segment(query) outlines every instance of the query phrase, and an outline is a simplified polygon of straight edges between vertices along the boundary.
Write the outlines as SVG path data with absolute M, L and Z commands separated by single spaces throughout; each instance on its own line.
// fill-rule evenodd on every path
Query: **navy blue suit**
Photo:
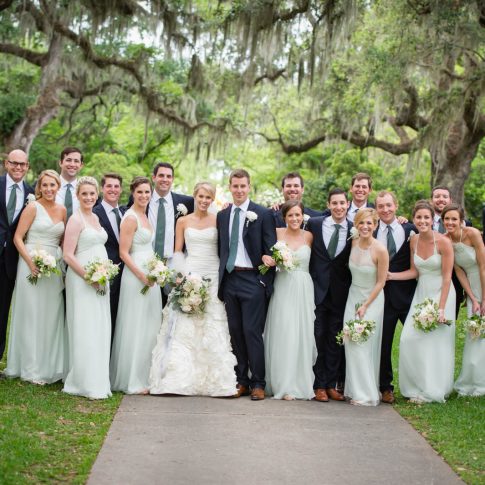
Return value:
M 113 230 L 105 209 L 101 203 L 93 208 L 93 212 L 98 216 L 100 224 L 104 228 L 108 235 L 108 239 L 105 245 L 108 257 L 114 264 L 119 264 L 120 271 L 118 274 L 110 284 L 110 300 L 111 322 L 112 328 L 111 339 L 113 339 L 117 315 L 119 299 L 120 287 L 122 273 L 123 267 L 123 263 L 119 255 L 119 243 Z M 121 215 L 125 214 L 126 208 L 120 205 L 119 210 Z
M 414 279 L 410 280 L 398 281 L 395 280 L 387 281 L 384 290 L 385 300 L 381 349 L 380 372 L 380 391 L 393 390 L 392 379 L 393 381 L 392 356 L 392 348 L 395 330 L 398 321 L 404 324 L 409 311 L 416 287 L 417 281 Z M 405 234 L 404 242 L 399 250 L 389 262 L 389 272 L 402 272 L 410 269 L 410 261 L 411 259 L 409 239 L 411 231 L 418 232 L 415 226 L 410 223 L 402 224 Z M 377 237 L 379 228 L 375 231 L 374 236 Z
M 283 218 L 281 210 L 277 211 L 274 211 L 273 214 L 275 219 L 275 223 L 277 228 L 282 228 L 286 227 L 286 224 Z M 309 216 L 310 217 L 315 217 L 322 216 L 323 212 L 319 211 L 306 207 L 304 207 L 304 214 Z
M 274 269 L 269 270 L 265 275 L 261 275 L 258 270 L 258 266 L 262 264 L 262 256 L 271 254 L 270 248 L 276 243 L 276 234 L 274 218 L 271 211 L 250 201 L 248 210 L 257 214 L 257 219 L 251 222 L 247 219 L 243 222 L 243 242 L 248 255 L 251 261 L 253 270 L 227 272 L 226 267 L 229 256 L 230 236 L 229 230 L 231 206 L 217 213 L 218 247 L 220 260 L 219 275 L 219 287 L 218 296 L 225 303 L 232 346 L 237 362 L 235 369 L 238 383 L 247 387 L 265 389 L 265 371 L 263 334 L 266 317 L 268 300 L 273 290 Z
M 18 256 L 18 252 L 13 242 L 13 238 L 20 218 L 21 211 L 10 225 L 8 219 L 6 203 L 6 196 L 7 184 L 6 175 L 0 177 L 0 358 L 2 357 L 6 346 L 6 335 L 9 312 L 17 272 Z M 23 208 L 25 206 L 27 195 L 34 193 L 33 188 L 23 182 L 24 195 Z
M 348 265 L 351 247 L 350 230 L 353 224 L 348 220 L 347 241 L 343 250 L 332 260 L 329 255 L 323 239 L 323 223 L 327 216 L 323 216 L 310 219 L 305 228 L 313 234 L 313 243 L 309 269 L 314 283 L 315 299 L 315 338 L 318 354 L 314 369 L 315 378 L 314 389 L 320 389 L 335 388 L 344 355 L 343 350 L 336 342 L 336 335 L 342 330 L 344 313 L 349 290 L 351 283 L 351 275 Z

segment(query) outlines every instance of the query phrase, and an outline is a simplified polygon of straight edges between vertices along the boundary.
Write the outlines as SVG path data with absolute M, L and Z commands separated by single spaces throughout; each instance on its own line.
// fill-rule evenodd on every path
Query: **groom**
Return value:
M 264 255 L 271 255 L 270 249 L 276 242 L 275 222 L 271 211 L 250 201 L 248 197 L 250 189 L 250 176 L 246 170 L 240 169 L 231 172 L 229 179 L 229 189 L 233 198 L 233 204 L 217 214 L 218 246 L 220 259 L 218 296 L 225 303 L 232 346 L 237 362 L 235 369 L 238 383 L 236 398 L 251 393 L 251 400 L 264 400 L 265 374 L 263 334 L 266 316 L 268 300 L 273 288 L 274 269 L 263 275 L 257 271 Z
M 351 276 L 348 264 L 351 246 L 350 231 L 352 223 L 346 219 L 348 204 L 347 194 L 343 189 L 337 188 L 329 192 L 327 205 L 331 215 L 312 218 L 308 221 L 306 229 L 313 234 L 313 243 L 310 264 L 310 273 L 314 282 L 315 300 L 315 326 L 314 330 L 317 349 L 317 358 L 314 366 L 315 382 L 314 380 L 315 400 L 322 402 L 326 402 L 331 399 L 343 402 L 344 398 L 336 389 L 337 379 L 344 353 L 336 341 L 337 334 L 342 330 L 345 307 L 351 281 Z

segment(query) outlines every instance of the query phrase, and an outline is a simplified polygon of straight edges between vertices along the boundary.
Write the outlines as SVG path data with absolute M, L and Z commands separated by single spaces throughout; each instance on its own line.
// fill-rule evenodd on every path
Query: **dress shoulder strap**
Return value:
M 87 225 L 81 210 L 79 208 L 78 211 L 77 211 L 79 215 L 83 225 L 83 229 L 84 229 L 88 226 Z
M 461 228 L 460 231 L 460 241 L 459 241 L 461 244 L 462 240 L 463 232 L 463 228 Z
M 419 234 L 418 232 L 416 242 L 414 250 L 414 254 L 416 255 L 417 253 L 417 249 L 419 241 Z
M 438 253 L 437 248 L 435 235 L 435 231 L 433 231 L 433 239 L 434 249 L 434 253 L 432 254 L 436 254 Z
M 137 224 L 137 229 L 140 229 L 141 225 L 141 220 L 140 222 L 139 217 L 135 211 L 131 208 L 127 210 L 123 216 L 122 222 L 130 215 L 135 217 Z

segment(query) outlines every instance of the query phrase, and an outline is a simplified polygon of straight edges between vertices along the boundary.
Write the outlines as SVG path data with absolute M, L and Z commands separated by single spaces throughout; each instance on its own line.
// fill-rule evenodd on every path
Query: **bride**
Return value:
M 174 308 L 170 301 L 164 310 L 163 323 L 152 356 L 152 363 L 150 373 L 150 394 L 166 394 L 220 396 L 231 396 L 236 394 L 236 377 L 234 369 L 236 361 L 231 349 L 226 313 L 222 303 L 217 299 L 217 287 L 219 262 L 217 246 L 216 216 L 207 211 L 215 197 L 214 186 L 206 182 L 199 182 L 194 189 L 195 212 L 177 220 L 175 250 L 173 261 L 173 268 L 182 273 L 191 273 L 210 278 L 210 298 L 203 315 L 189 315 Z M 187 258 L 182 252 L 186 244 Z

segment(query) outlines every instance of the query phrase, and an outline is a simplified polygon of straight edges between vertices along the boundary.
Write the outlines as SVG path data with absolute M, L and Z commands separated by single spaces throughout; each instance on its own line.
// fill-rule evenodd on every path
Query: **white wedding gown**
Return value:
M 232 353 L 226 313 L 223 305 L 217 297 L 219 259 L 217 252 L 217 228 L 212 227 L 204 229 L 186 228 L 184 235 L 188 255 L 185 261 L 185 272 L 207 277 L 211 279 L 210 298 L 204 314 L 200 316 L 189 315 L 173 309 L 169 302 L 163 313 L 163 323 L 157 339 L 157 343 L 152 353 L 152 362 L 149 381 L 151 394 L 169 394 L 215 396 L 230 396 L 236 393 L 236 377 L 234 369 L 236 358 Z

